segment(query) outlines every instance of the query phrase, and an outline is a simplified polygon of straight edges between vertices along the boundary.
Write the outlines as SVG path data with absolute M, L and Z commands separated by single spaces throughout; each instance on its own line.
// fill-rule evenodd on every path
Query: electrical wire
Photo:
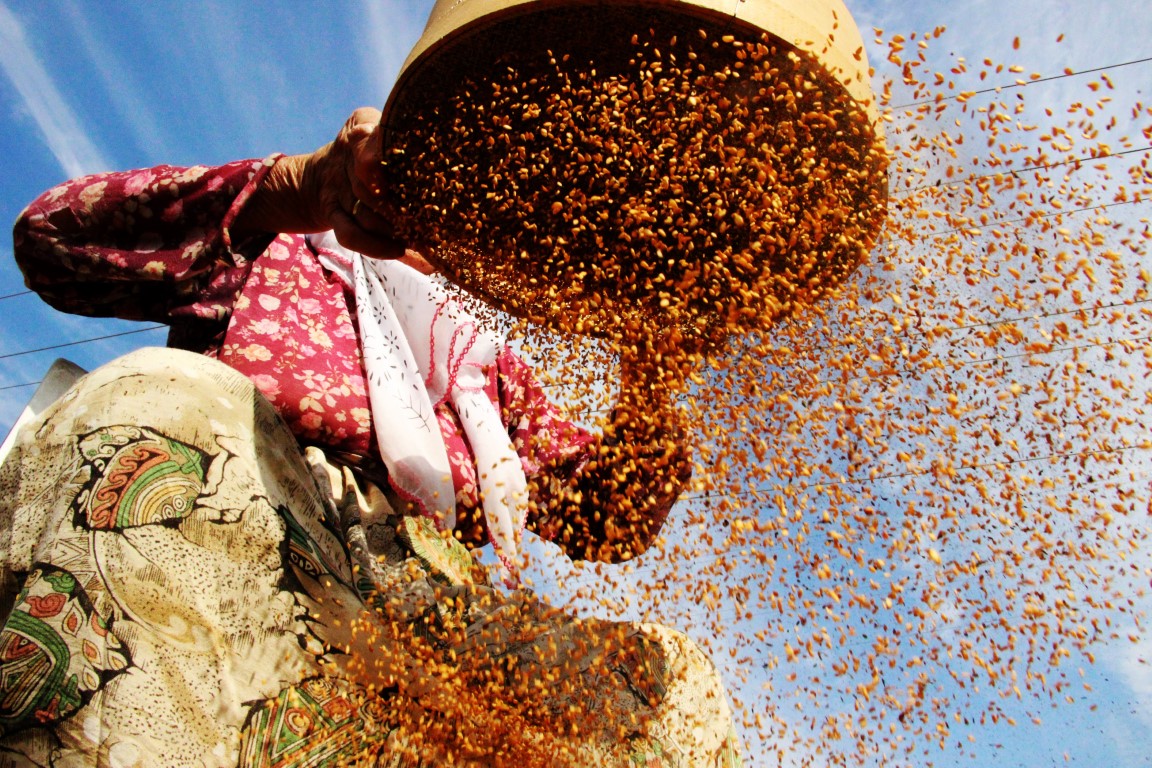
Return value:
M 971 91 L 962 92 L 955 95 L 917 101 L 891 107 L 894 111 L 928 104 L 934 104 L 950 100 L 967 99 L 973 96 L 991 93 L 996 93 L 1006 90 L 1047 82 L 1145 63 L 1152 62 L 1152 57 L 1143 58 L 1104 66 L 1081 70 L 1025 81 L 1018 81 L 1008 84 Z
M 42 379 L 37 381 L 3 386 L 0 386 L 0 391 L 22 388 L 25 387 L 36 386 L 42 383 Z
M 105 335 L 86 339 L 63 343 L 37 348 L 4 354 L 0 354 L 0 360 L 7 359 L 57 349 L 85 344 L 112 338 L 115 338 L 167 328 L 165 325 L 156 325 L 154 326 Z
M 992 87 L 941 98 L 908 103 L 891 108 L 895 110 L 932 103 L 987 93 L 1089 74 L 1123 67 L 1152 62 L 1152 56 L 1138 59 L 1019 82 Z M 975 226 L 956 228 L 930 233 L 933 237 L 995 225 L 1056 216 L 1089 210 L 1100 210 L 1114 206 L 1139 203 L 1145 201 L 1138 199 L 1095 206 L 1087 206 L 1032 216 L 1001 220 Z M 1086 162 L 1152 150 L 1152 146 L 1091 157 L 1081 158 L 1044 165 L 1005 170 L 1000 172 L 986 174 L 944 184 L 950 186 L 999 175 L 1021 173 L 1077 163 Z M 154 326 L 150 328 L 141 329 L 1 355 L 0 360 L 137 333 L 159 329 L 166 326 Z M 0 301 L 31 294 L 30 289 L 0 296 Z M 911 192 L 926 188 L 922 186 L 906 190 Z
M 1115 158 L 1130 154 L 1152 151 L 1152 146 L 1147 146 L 1122 151 L 1078 158 L 1034 166 L 1026 166 L 1019 168 L 1006 168 L 993 172 L 970 176 L 953 181 L 944 181 L 929 183 L 899 191 L 910 193 L 930 188 L 959 186 L 983 179 L 1017 175 L 1039 170 L 1046 170 L 1062 166 L 1087 163 L 1102 160 Z M 909 195 L 902 195 L 899 199 L 906 199 Z

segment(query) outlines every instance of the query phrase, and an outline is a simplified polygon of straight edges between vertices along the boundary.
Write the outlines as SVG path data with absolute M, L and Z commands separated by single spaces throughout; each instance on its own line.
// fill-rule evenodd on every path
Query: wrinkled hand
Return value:
M 338 241 L 349 249 L 377 258 L 402 258 L 406 251 L 387 218 L 377 211 L 384 181 L 382 175 L 383 151 L 379 109 L 364 107 L 354 111 L 331 142 L 309 154 L 282 157 L 276 163 L 233 224 L 236 229 L 272 232 L 310 233 L 333 230 Z

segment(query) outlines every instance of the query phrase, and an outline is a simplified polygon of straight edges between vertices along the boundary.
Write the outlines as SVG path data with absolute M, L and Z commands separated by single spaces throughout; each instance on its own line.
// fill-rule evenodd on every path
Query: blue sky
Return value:
M 423 26 L 431 2 L 236 3 L 232 2 L 0 2 L 0 153 L 7 159 L 0 187 L 0 220 L 12 222 L 23 206 L 46 188 L 77 174 L 160 164 L 213 164 L 240 158 L 309 151 L 329 140 L 347 115 L 358 105 L 382 105 L 398 68 Z M 1048 76 L 1140 60 L 1152 56 L 1152 15 L 1142 0 L 1050 0 L 880 1 L 848 2 L 861 28 L 879 78 L 899 76 L 873 41 L 872 27 L 905 34 L 945 26 L 949 31 L 932 49 L 933 62 L 944 70 L 962 57 L 975 66 L 986 57 Z M 1050 709 L 1046 700 L 1004 704 L 1023 721 L 1018 726 L 956 727 L 966 749 L 940 751 L 935 765 L 1015 765 L 1152 766 L 1147 732 L 1152 726 L 1152 644 L 1145 638 L 1096 649 L 1097 664 L 1084 666 L 1084 680 L 1093 691 L 1077 690 L 1074 703 Z M 23 292 L 22 280 L 12 261 L 10 240 L 0 241 L 0 350 L 0 434 L 6 433 L 33 387 L 53 358 L 62 355 L 89 369 L 141 344 L 163 344 L 163 331 L 146 331 L 29 355 L 25 351 L 146 328 L 117 321 L 95 321 L 58 314 Z M 1112 69 L 1120 116 L 1131 101 L 1150 98 L 1152 62 Z M 1069 78 L 1029 90 L 1029 109 L 1064 105 L 1085 97 L 1084 81 Z M 751 765 L 772 765 L 759 751 L 787 744 L 770 729 L 745 728 Z M 661 615 L 696 633 L 705 632 L 698 605 L 668 605 Z M 776 693 L 764 691 L 767 675 L 761 671 L 739 686 L 739 694 L 750 709 Z M 1135 488 L 1148 499 L 1149 465 L 1146 456 L 1136 464 Z M 652 578 L 662 564 L 641 565 L 635 574 L 616 572 L 612 579 Z M 855 701 L 829 698 L 824 705 L 851 711 Z M 972 88 L 1011 82 L 1015 75 L 1003 73 L 1000 81 L 973 81 Z M 721 670 L 735 679 L 735 662 L 720 657 Z M 813 755 L 787 753 L 784 764 L 799 764 Z M 1147 569 L 1149 556 L 1140 552 L 1133 566 Z M 1040 711 L 1040 726 L 1027 722 Z

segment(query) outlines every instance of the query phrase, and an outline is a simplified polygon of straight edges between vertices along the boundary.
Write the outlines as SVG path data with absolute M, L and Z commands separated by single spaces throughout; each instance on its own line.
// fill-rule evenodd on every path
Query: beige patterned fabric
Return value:
M 287 428 L 247 379 L 221 363 L 187 352 L 148 348 L 91 373 L 22 433 L 0 476 L 0 765 L 127 766 L 515 765 L 728 766 L 738 763 L 728 706 L 713 666 L 687 637 L 665 628 L 576 619 L 523 593 L 496 590 L 459 542 L 440 536 L 428 520 L 396 516 L 386 496 L 313 448 L 302 452 Z

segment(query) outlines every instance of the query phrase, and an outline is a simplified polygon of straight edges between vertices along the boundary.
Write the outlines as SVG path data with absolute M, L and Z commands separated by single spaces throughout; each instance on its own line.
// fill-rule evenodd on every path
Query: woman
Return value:
M 627 559 L 647 547 L 686 477 L 687 455 L 666 418 L 640 417 L 625 397 L 605 435 L 596 439 L 557 416 L 524 366 L 424 274 L 426 263 L 393 237 L 387 219 L 372 207 L 380 191 L 379 112 L 363 108 L 352 115 L 333 142 L 311 154 L 193 169 L 156 169 L 80 179 L 50 190 L 26 210 L 16 225 L 15 252 L 29 285 L 60 310 L 168 322 L 172 349 L 136 352 L 87 376 L 23 435 L 0 476 L 0 525 L 5 561 L 0 573 L 0 725 L 4 749 L 29 764 L 300 765 L 347 763 L 498 765 L 619 764 L 656 757 L 675 766 L 735 760 L 727 706 L 713 668 L 687 638 L 658 627 L 575 620 L 522 595 L 492 589 L 461 544 L 493 543 L 513 584 L 519 531 L 531 526 L 576 558 Z

